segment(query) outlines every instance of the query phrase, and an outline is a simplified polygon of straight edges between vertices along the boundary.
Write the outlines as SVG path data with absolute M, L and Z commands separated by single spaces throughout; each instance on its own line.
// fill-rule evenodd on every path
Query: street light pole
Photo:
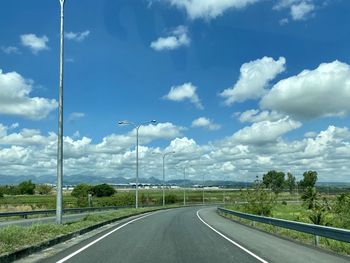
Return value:
M 186 169 L 186 167 L 184 167 L 184 175 L 183 173 L 184 177 L 183 190 L 183 199 L 184 197 L 183 201 L 183 205 L 186 206 L 186 198 L 185 183 Z
M 58 111 L 58 137 L 57 160 L 57 183 L 56 188 L 57 192 L 56 205 L 56 223 L 61 225 L 62 221 L 62 192 L 63 170 L 63 67 L 64 45 L 64 6 L 65 0 L 59 0 L 60 4 L 60 34 L 60 65 L 59 88 Z
M 204 174 L 203 172 L 202 179 L 203 183 L 202 194 L 202 203 L 204 206 L 205 201 L 204 203 Z
M 163 184 L 162 188 L 163 194 L 163 206 L 165 206 L 165 157 L 170 154 L 174 154 L 176 152 L 174 151 L 170 152 L 167 152 L 163 154 Z
M 131 125 L 135 126 L 136 130 L 136 183 L 135 200 L 135 207 L 137 210 L 138 206 L 138 190 L 139 172 L 139 132 L 139 128 L 144 125 L 147 124 L 151 124 L 156 123 L 156 120 L 150 120 L 152 121 L 145 122 L 138 124 L 138 125 L 132 122 L 128 121 L 119 121 L 118 124 L 121 125 Z

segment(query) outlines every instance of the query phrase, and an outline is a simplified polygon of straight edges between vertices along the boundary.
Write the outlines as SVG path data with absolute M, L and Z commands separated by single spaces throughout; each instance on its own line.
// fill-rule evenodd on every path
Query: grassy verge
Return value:
M 298 241 L 306 244 L 313 245 L 315 244 L 315 239 L 314 235 L 304 233 L 296 231 L 274 226 L 267 224 L 255 222 L 254 227 L 270 233 L 278 235 L 294 241 Z M 273 217 L 278 218 L 295 221 L 310 223 L 304 216 L 305 210 L 301 205 L 277 205 L 273 210 Z M 319 247 L 341 254 L 350 256 L 350 244 L 345 242 L 338 241 L 331 239 L 320 237 Z M 252 226 L 253 224 L 251 220 L 242 219 L 238 217 L 232 215 L 224 214 L 225 217 L 230 218 L 241 223 Z M 226 206 L 225 208 L 237 211 L 245 212 L 242 206 L 235 205 L 237 206 Z
M 142 208 L 136 209 L 132 208 L 128 209 L 123 209 L 102 214 L 88 214 L 83 220 L 71 223 L 59 225 L 53 224 L 38 224 L 27 227 L 17 226 L 11 226 L 0 229 L 0 255 L 11 253 L 29 246 L 35 245 L 66 234 L 72 233 L 77 231 L 94 225 L 100 223 L 114 219 L 121 218 L 127 216 L 136 215 L 143 212 L 159 210 L 159 208 L 153 208 Z M 168 207 L 174 207 L 173 205 Z

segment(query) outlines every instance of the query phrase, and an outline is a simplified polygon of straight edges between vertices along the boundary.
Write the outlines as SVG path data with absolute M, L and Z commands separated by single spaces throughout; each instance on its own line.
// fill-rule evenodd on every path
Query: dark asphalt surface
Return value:
M 323 263 L 327 262 L 336 263 L 350 262 L 348 259 L 319 250 L 279 238 L 230 221 L 216 214 L 215 208 L 204 208 L 192 207 L 157 212 L 123 227 L 72 257 L 64 262 L 75 263 L 104 262 L 109 263 L 121 262 L 126 263 L 171 262 L 186 262 L 190 263 L 203 262 L 235 262 L 240 263 L 261 262 L 216 233 L 198 219 L 196 212 L 200 210 L 199 214 L 203 220 L 217 230 L 267 262 L 314 262 Z M 100 237 L 113 229 L 105 232 L 84 241 L 40 262 L 45 263 L 57 262 Z

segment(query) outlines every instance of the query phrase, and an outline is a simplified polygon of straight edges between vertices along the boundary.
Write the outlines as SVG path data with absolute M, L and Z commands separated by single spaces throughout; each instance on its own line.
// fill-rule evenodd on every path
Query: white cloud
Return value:
M 148 124 L 150 125 L 143 126 L 139 129 L 139 133 L 140 141 L 144 143 L 148 143 L 152 141 L 152 140 L 163 139 L 171 139 L 182 136 L 182 132 L 186 129 L 183 127 L 177 126 L 171 123 L 167 122 L 165 123 L 158 123 L 155 125 Z M 135 128 L 131 133 L 131 134 L 134 139 L 136 132 Z
M 237 116 L 238 116 L 240 121 L 243 122 L 252 122 L 271 121 L 276 121 L 281 119 L 285 117 L 284 115 L 279 113 L 275 111 L 262 111 L 251 109 L 253 110 L 248 110 L 242 113 L 238 113 Z
M 171 31 L 168 37 L 161 37 L 151 43 L 150 47 L 157 51 L 168 50 L 173 50 L 179 48 L 183 46 L 189 46 L 190 42 L 190 39 L 188 35 L 188 31 L 187 27 L 183 26 L 179 26 L 172 31 Z
M 164 96 L 164 98 L 170 100 L 175 101 L 179 101 L 190 100 L 190 102 L 194 104 L 198 109 L 202 109 L 204 108 L 197 94 L 196 93 L 197 87 L 193 85 L 191 84 L 193 83 L 184 83 L 183 85 L 177 86 L 172 86 L 168 94 Z
M 14 46 L 9 46 L 7 47 L 1 46 L 1 49 L 4 53 L 9 54 L 20 54 L 20 52 L 18 48 Z
M 333 62 L 320 64 L 315 70 L 304 70 L 299 74 L 280 81 L 261 99 L 260 106 L 264 109 L 271 109 L 299 119 L 308 119 L 326 116 L 336 116 L 345 115 L 350 112 L 350 65 L 337 61 Z
M 274 5 L 273 9 L 278 10 L 288 9 L 290 10 L 290 14 L 293 20 L 297 21 L 300 20 L 305 20 L 310 17 L 310 16 L 316 8 L 314 1 L 315 0 L 280 0 Z
M 262 1 L 260 0 L 164 0 L 173 6 L 177 7 L 179 9 L 184 9 L 189 17 L 192 19 L 202 18 L 207 20 L 215 18 L 221 15 L 226 11 L 230 9 L 240 9 L 244 8 L 249 5 Z
M 0 114 L 9 115 L 13 115 L 26 118 L 33 119 L 42 119 L 46 117 L 53 110 L 57 108 L 57 103 L 53 98 L 52 100 L 44 98 L 36 97 L 28 97 L 32 90 L 33 81 L 24 78 L 19 74 L 15 72 L 3 73 L 0 69 Z
M 74 122 L 84 117 L 85 117 L 85 113 L 79 112 L 73 112 L 69 115 L 68 120 L 68 122 Z
M 88 30 L 81 32 L 65 32 L 64 34 L 65 38 L 67 38 L 69 40 L 73 40 L 78 42 L 82 42 L 83 41 L 90 35 L 90 31 Z
M 209 119 L 204 117 L 200 117 L 192 121 L 192 127 L 201 127 L 205 128 L 209 130 L 218 130 L 222 127 L 220 125 L 213 123 L 213 121 Z
M 221 97 L 225 98 L 225 104 L 230 105 L 236 102 L 242 102 L 248 99 L 257 99 L 264 95 L 267 91 L 266 88 L 269 83 L 269 81 L 273 80 L 276 76 L 285 70 L 285 58 L 281 57 L 277 60 L 269 57 L 263 57 L 263 58 L 243 64 L 240 69 L 240 75 L 239 79 L 235 85 L 231 88 L 226 89 L 222 92 L 220 94 Z
M 30 129 L 24 128 L 19 133 L 15 133 L 7 134 L 7 133 L 2 135 L 0 131 L 0 144 L 5 145 L 28 146 L 31 145 L 44 145 L 48 143 L 48 138 L 42 135 L 41 134 L 39 130 L 34 129 Z
M 45 36 L 39 37 L 34 34 L 25 34 L 20 36 L 21 42 L 23 46 L 30 48 L 33 53 L 36 54 L 40 51 L 49 49 L 48 48 L 47 43 L 49 40 L 47 36 Z
M 304 135 L 304 137 L 308 138 L 312 138 L 317 136 L 317 133 L 312 131 L 308 132 L 307 131 Z
M 285 25 L 289 23 L 289 22 L 288 18 L 284 18 L 280 20 L 279 23 L 281 25 Z
M 169 151 L 175 151 L 176 153 L 167 157 L 167 179 L 179 178 L 179 167 L 186 165 L 187 177 L 196 180 L 201 180 L 204 172 L 206 179 L 221 180 L 229 176 L 229 180 L 240 181 L 253 181 L 256 175 L 261 175 L 272 168 L 282 171 L 290 171 L 300 180 L 303 172 L 307 170 L 316 170 L 319 174 L 319 181 L 350 181 L 348 174 L 350 150 L 350 129 L 331 126 L 309 138 L 303 138 L 292 141 L 286 141 L 281 137 L 286 130 L 292 129 L 298 124 L 288 119 L 284 119 L 275 123 L 265 124 L 257 123 L 256 133 L 247 140 L 238 141 L 234 135 L 208 145 L 198 145 L 194 139 L 186 137 L 178 137 L 172 138 L 170 143 L 162 148 L 154 148 L 150 146 L 140 146 L 140 177 L 161 176 L 161 158 L 151 152 L 163 153 Z M 84 137 L 75 139 L 68 137 L 64 137 L 64 160 L 65 174 L 78 176 L 78 174 L 114 177 L 123 176 L 129 178 L 134 178 L 135 166 L 135 135 L 133 130 L 125 134 L 113 135 L 108 135 L 101 141 L 95 144 L 91 138 Z M 20 132 L 10 133 L 11 126 L 0 124 L 0 162 L 2 175 L 42 175 L 48 178 L 56 173 L 56 162 L 57 136 L 53 132 L 43 136 L 39 130 L 24 128 Z M 146 130 L 148 140 L 154 140 L 156 131 Z M 269 136 L 269 143 L 262 144 L 256 140 Z M 2 144 L 6 138 L 8 144 Z M 162 126 L 172 126 L 167 123 Z M 13 138 L 11 143 L 8 138 Z M 270 136 L 269 132 L 275 135 Z
M 264 121 L 255 123 L 250 126 L 245 127 L 234 134 L 232 137 L 237 142 L 245 144 L 252 144 L 259 145 L 274 142 L 284 134 L 292 130 L 299 128 L 302 124 L 293 120 L 285 116 L 285 118 L 274 122 L 268 121 Z
M 292 5 L 291 8 L 291 15 L 294 21 L 295 20 L 305 20 L 309 14 L 313 11 L 314 11 L 315 7 L 313 4 L 310 4 L 306 2 L 302 2 L 297 5 Z

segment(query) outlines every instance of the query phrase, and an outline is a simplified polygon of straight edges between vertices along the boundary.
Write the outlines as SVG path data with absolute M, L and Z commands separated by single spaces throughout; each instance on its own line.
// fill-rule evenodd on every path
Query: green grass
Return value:
M 131 215 L 139 214 L 142 212 L 156 210 L 160 208 L 140 208 L 138 209 L 122 209 L 115 211 L 102 214 L 91 214 L 86 216 L 83 220 L 67 224 L 58 225 L 54 224 L 38 224 L 27 227 L 17 226 L 11 226 L 3 228 L 0 228 L 0 255 L 3 254 L 14 252 L 23 248 L 37 244 L 54 238 L 66 234 L 71 233 L 90 226 L 106 221 Z

